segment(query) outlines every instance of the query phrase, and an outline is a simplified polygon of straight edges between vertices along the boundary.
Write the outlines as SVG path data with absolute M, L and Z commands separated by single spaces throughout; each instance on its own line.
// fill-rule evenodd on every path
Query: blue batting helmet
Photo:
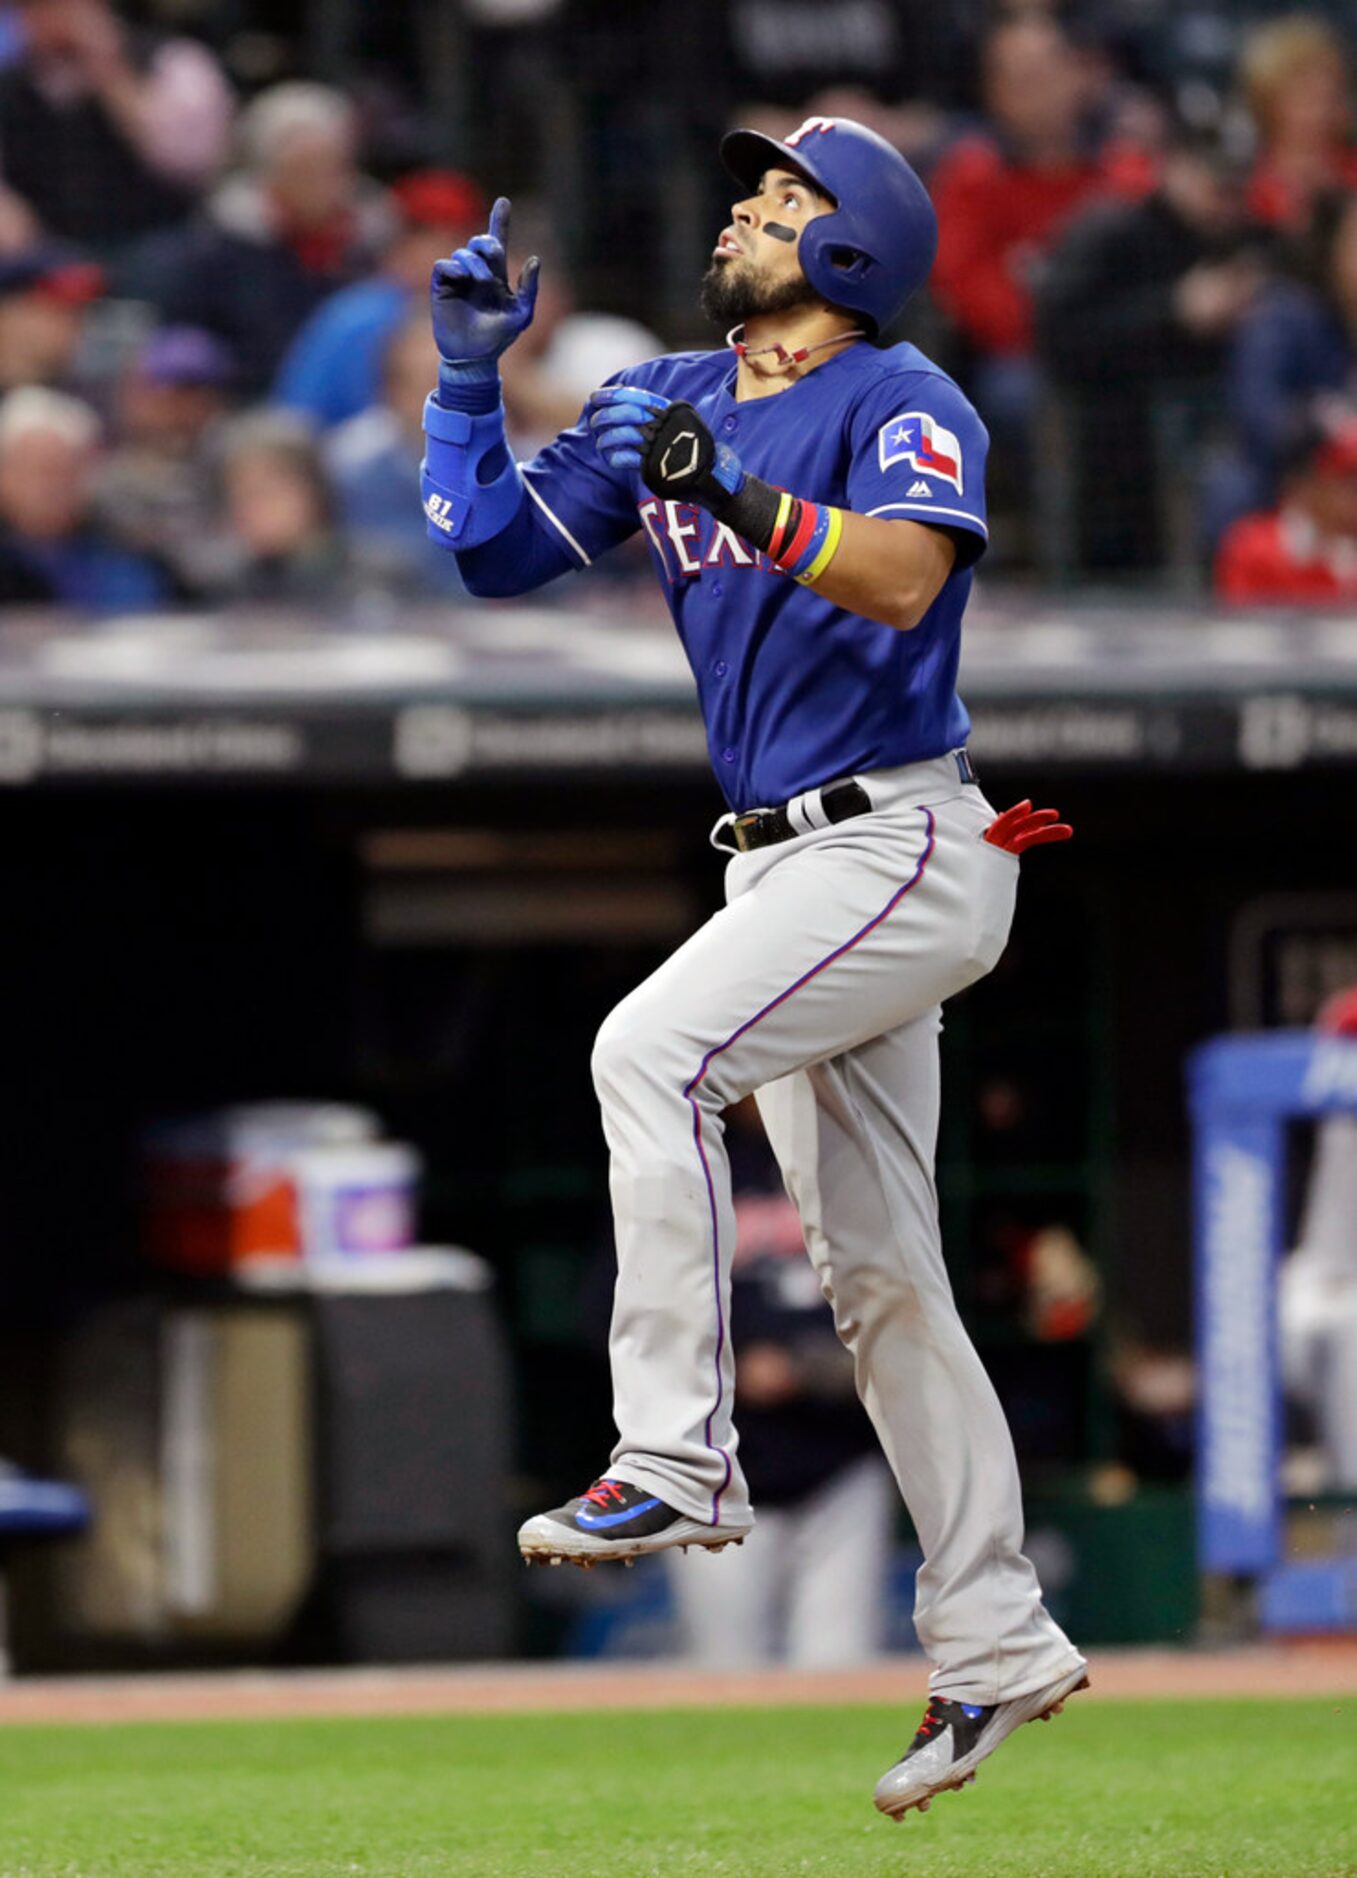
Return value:
M 746 128 L 726 134 L 719 149 L 726 168 L 749 194 L 755 193 L 764 171 L 784 167 L 802 173 L 837 206 L 805 227 L 800 240 L 800 262 L 810 284 L 824 299 L 867 320 L 876 332 L 889 326 L 930 273 L 939 237 L 935 210 L 923 184 L 907 160 L 879 134 L 849 119 L 811 117 L 782 142 Z

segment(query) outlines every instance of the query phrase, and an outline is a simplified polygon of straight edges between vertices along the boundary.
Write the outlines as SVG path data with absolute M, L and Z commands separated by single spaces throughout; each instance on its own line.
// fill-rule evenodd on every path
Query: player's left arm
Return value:
M 775 487 L 746 472 L 732 449 L 715 441 L 695 408 L 634 387 L 614 386 L 593 394 L 588 419 L 604 458 L 617 469 L 636 468 L 649 488 L 664 499 L 699 504 L 802 583 L 814 586 L 831 604 L 903 631 L 923 620 L 958 561 L 960 533 L 926 515 L 873 515 L 815 501 Z
M 922 621 L 953 570 L 958 553 L 954 537 L 942 530 L 903 519 L 877 518 L 842 509 L 840 540 L 835 554 L 813 585 L 834 606 L 901 630 L 910 630 Z

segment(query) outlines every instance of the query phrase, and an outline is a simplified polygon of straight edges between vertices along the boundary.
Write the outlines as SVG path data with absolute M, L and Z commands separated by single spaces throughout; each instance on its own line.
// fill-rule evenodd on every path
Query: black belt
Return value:
M 740 852 L 746 852 L 784 841 L 804 831 L 793 827 L 785 805 L 749 811 L 737 816 L 718 831 L 716 840 Z M 820 806 L 827 823 L 835 824 L 871 811 L 872 804 L 865 789 L 857 781 L 847 780 L 826 785 L 818 791 Z
M 786 805 L 746 811 L 719 828 L 714 837 L 718 843 L 740 852 L 747 852 L 785 841 L 807 831 L 793 826 Z M 871 812 L 872 804 L 866 790 L 854 779 L 825 784 L 818 792 L 819 804 L 827 824 L 836 825 L 848 819 Z M 962 783 L 975 784 L 978 780 L 966 750 L 954 752 Z

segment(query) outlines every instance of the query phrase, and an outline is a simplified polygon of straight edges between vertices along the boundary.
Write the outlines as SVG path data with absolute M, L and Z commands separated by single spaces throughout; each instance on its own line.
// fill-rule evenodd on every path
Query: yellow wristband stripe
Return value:
M 768 549 L 770 557 L 775 560 L 783 545 L 783 538 L 790 516 L 793 504 L 793 498 L 790 493 L 783 491 L 781 495 Z
M 829 566 L 835 556 L 842 535 L 843 523 L 842 511 L 834 507 L 827 507 L 828 529 L 823 543 L 815 559 L 805 573 L 798 577 L 800 584 L 809 584 L 817 580 Z

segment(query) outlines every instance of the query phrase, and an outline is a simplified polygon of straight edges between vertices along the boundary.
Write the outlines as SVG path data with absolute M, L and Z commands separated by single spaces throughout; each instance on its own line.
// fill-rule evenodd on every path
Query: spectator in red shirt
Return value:
M 982 91 L 990 132 L 964 136 L 938 160 L 930 184 L 940 223 L 940 246 L 932 278 L 933 294 L 966 341 L 982 356 L 1027 359 L 1033 345 L 1032 278 L 1036 266 L 1080 205 L 1109 188 L 1105 170 L 1080 149 L 1080 127 L 1086 101 L 1085 67 L 1072 43 L 1053 21 L 1021 16 L 998 24 L 989 33 L 982 49 Z
M 1284 482 L 1282 499 L 1275 511 L 1245 515 L 1227 530 L 1217 555 L 1214 586 L 1219 599 L 1238 604 L 1357 603 L 1357 417 L 1331 434 L 1315 433 L 1299 451 L 1294 467 Z
M 1117 193 L 1107 167 L 1085 154 L 1080 131 L 1090 99 L 1089 68 L 1070 39 L 1053 20 L 1021 15 L 992 26 L 981 49 L 981 86 L 989 130 L 963 137 L 941 156 L 929 181 L 940 222 L 940 244 L 932 279 L 933 297 L 971 354 L 963 370 L 991 436 L 991 507 L 1018 523 L 1017 554 L 1022 557 L 1022 519 L 1031 497 L 1031 428 L 1039 383 L 1034 351 L 1034 291 L 1040 267 L 1076 212 L 1093 199 Z
M 1345 44 L 1328 24 L 1314 17 L 1293 14 L 1264 25 L 1247 39 L 1239 68 L 1242 88 L 1262 146 L 1249 185 L 1248 206 L 1255 219 L 1282 228 L 1303 229 L 1317 197 L 1336 188 L 1357 188 L 1357 151 L 1352 146 L 1353 118 L 1351 78 Z

